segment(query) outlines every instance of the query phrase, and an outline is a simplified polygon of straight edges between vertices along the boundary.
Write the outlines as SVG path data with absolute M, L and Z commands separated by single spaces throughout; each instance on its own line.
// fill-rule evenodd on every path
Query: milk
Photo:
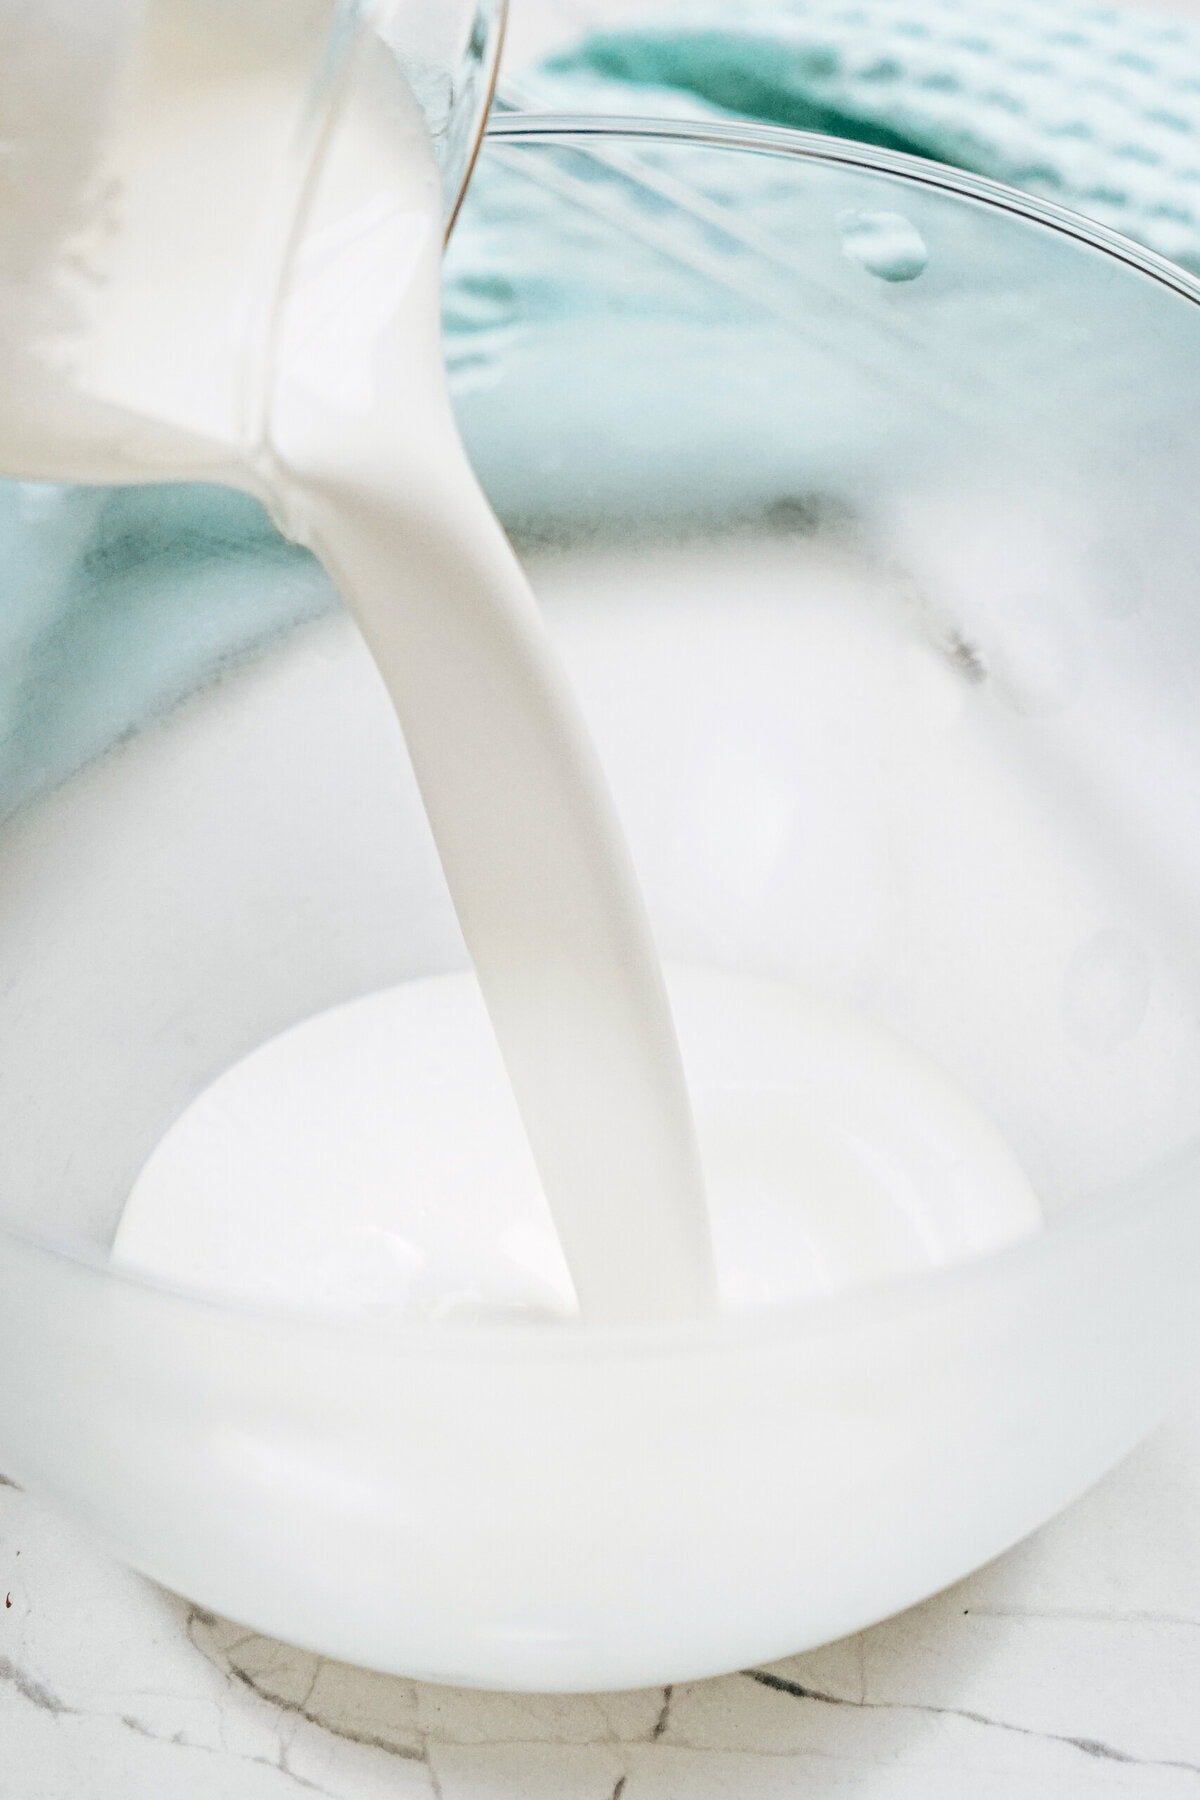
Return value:
M 265 482 L 285 530 L 314 548 L 348 600 L 395 704 L 460 922 L 584 1313 L 611 1318 L 685 1317 L 711 1305 L 713 1274 L 692 1120 L 658 962 L 623 838 L 590 743 L 553 656 L 526 580 L 476 484 L 453 425 L 440 359 L 440 191 L 421 120 L 398 87 L 392 63 L 364 54 L 315 183 L 269 343 L 260 448 Z
M 213 477 L 247 487 L 327 566 L 355 617 L 398 714 L 476 976 L 375 997 L 299 1026 L 220 1077 L 168 1134 L 133 1191 L 113 1257 L 151 1274 L 242 1294 L 435 1318 L 484 1315 L 627 1322 L 704 1316 L 718 1299 L 700 1148 L 668 998 L 627 851 L 598 765 L 519 568 L 464 459 L 445 391 L 439 341 L 440 189 L 423 124 L 391 58 L 368 30 L 305 112 L 302 103 L 329 15 L 316 3 L 282 55 L 272 5 L 255 14 L 219 0 L 202 13 L 149 4 L 102 142 L 112 217 L 48 271 L 53 298 L 17 397 L 13 465 L 25 473 L 107 479 Z M 733 977 L 680 972 L 673 980 L 710 1188 L 725 1302 L 793 1298 L 980 1251 L 1036 1224 L 1037 1206 L 1010 1152 L 951 1082 L 866 1024 Z
M 221 1075 L 165 1134 L 133 1186 L 115 1250 L 126 1265 L 186 1287 L 352 1313 L 437 1322 L 563 1324 L 577 1313 L 570 1276 L 475 978 L 458 974 L 409 982 L 332 1009 L 272 1039 Z M 743 1307 L 808 1300 L 980 1255 L 1038 1227 L 1040 1211 L 1022 1169 L 999 1131 L 937 1066 L 864 1018 L 779 983 L 684 966 L 667 972 L 697 1123 L 724 1306 Z

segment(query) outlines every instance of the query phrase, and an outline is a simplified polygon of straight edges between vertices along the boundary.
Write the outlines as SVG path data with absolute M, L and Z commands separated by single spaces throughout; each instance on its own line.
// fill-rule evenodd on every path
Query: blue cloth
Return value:
M 695 0 L 680 12 L 618 31 L 599 31 L 521 78 L 522 98 L 541 109 L 742 117 L 819 130 L 938 158 L 1023 186 L 1096 216 L 1200 272 L 1200 33 L 1185 24 L 1099 6 L 1024 0 Z M 9 484 L 0 488 L 0 815 L 11 812 L 286 629 L 334 604 L 328 583 L 308 558 L 279 540 L 253 502 L 215 489 L 65 490 Z M 486 394 L 500 355 L 510 353 L 514 326 L 603 305 L 606 266 L 578 212 L 495 157 L 485 159 L 457 233 L 446 286 L 447 352 L 469 430 L 472 394 Z M 482 472 L 507 523 L 535 539 L 547 507 L 569 517 L 573 494 L 528 455 L 529 438 L 497 407 L 478 430 Z M 680 332 L 703 328 L 704 283 L 669 277 L 654 263 L 655 304 L 675 314 Z M 752 209 L 772 179 L 770 164 L 745 157 L 724 172 Z M 731 501 L 768 481 L 770 468 L 749 458 L 727 472 Z M 551 222 L 560 248 L 552 275 L 529 247 Z M 669 506 L 668 478 L 685 484 L 689 466 L 678 459 L 644 504 Z M 573 499 L 595 508 L 595 469 Z M 653 368 L 646 369 L 646 413 L 656 405 Z M 708 424 L 701 415 L 693 423 L 699 453 Z

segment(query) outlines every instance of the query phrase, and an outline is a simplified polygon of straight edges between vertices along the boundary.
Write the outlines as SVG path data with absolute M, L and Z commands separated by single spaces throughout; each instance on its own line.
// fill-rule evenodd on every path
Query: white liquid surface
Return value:
M 563 1320 L 575 1313 L 570 1279 L 476 982 L 468 974 L 411 982 L 332 1009 L 274 1038 L 229 1069 L 198 1097 L 160 1142 L 132 1191 L 112 1253 L 123 1265 L 177 1283 L 241 1296 L 409 1318 Z M 1039 1206 L 1012 1151 L 986 1116 L 929 1061 L 851 1012 L 816 1003 L 782 984 L 677 968 L 668 981 L 697 1117 L 723 1300 L 732 1305 L 797 1300 L 983 1254 L 1039 1227 Z

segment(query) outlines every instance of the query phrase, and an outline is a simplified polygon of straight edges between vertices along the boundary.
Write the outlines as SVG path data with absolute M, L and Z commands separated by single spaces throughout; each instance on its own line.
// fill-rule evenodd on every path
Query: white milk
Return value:
M 215 0 L 198 15 L 150 4 L 104 151 L 112 217 L 53 271 L 57 310 L 17 395 L 14 467 L 25 473 L 127 478 L 209 475 L 249 486 L 326 565 L 354 614 L 395 705 L 477 977 L 420 984 L 312 1019 L 230 1070 L 175 1125 L 136 1184 L 113 1255 L 148 1272 L 233 1291 L 439 1316 L 506 1308 L 540 1317 L 640 1320 L 701 1315 L 717 1294 L 698 1147 L 666 994 L 629 859 L 595 756 L 551 653 L 525 580 L 464 459 L 445 392 L 440 345 L 440 191 L 423 124 L 390 58 L 368 34 L 297 136 L 297 119 L 329 11 L 313 3 L 311 37 L 281 58 L 273 8 Z M 1035 1224 L 1038 1211 L 1020 1170 L 985 1118 L 902 1044 L 786 991 L 691 972 L 674 983 L 710 1185 L 724 1299 L 760 1301 L 809 1294 L 984 1250 Z M 283 171 L 267 193 L 259 171 Z
M 440 350 L 441 193 L 421 120 L 403 92 L 390 59 L 364 55 L 327 147 L 270 341 L 259 444 L 263 478 L 285 530 L 314 548 L 351 606 L 397 710 L 452 896 L 585 1315 L 612 1318 L 684 1317 L 712 1305 L 714 1277 L 692 1120 L 660 971 L 627 851 L 592 747 L 559 671 L 527 583 L 467 464 L 446 396 Z
M 571 1283 L 476 982 L 467 974 L 410 982 L 333 1009 L 276 1037 L 229 1069 L 189 1107 L 152 1153 L 126 1205 L 116 1247 L 122 1262 L 150 1274 L 235 1295 L 413 1318 L 565 1320 L 574 1312 Z M 699 1129 L 723 1302 L 733 1305 L 796 1301 L 980 1255 L 1038 1227 L 1040 1209 L 1002 1134 L 935 1066 L 876 1025 L 777 983 L 677 967 L 668 980 Z

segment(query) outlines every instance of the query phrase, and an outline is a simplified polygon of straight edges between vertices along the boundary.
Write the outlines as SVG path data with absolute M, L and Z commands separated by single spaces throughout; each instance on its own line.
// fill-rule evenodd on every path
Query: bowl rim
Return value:
M 1195 1146 L 1186 1146 L 1150 1166 L 1137 1186 L 1127 1181 L 1049 1218 L 1041 1231 L 969 1261 L 920 1270 L 876 1286 L 692 1320 L 630 1325 L 585 1322 L 547 1332 L 517 1325 L 460 1323 L 432 1327 L 419 1321 L 381 1320 L 332 1310 L 316 1312 L 286 1301 L 252 1301 L 194 1289 L 113 1265 L 98 1245 L 12 1227 L 0 1218 L 0 1243 L 53 1265 L 70 1264 L 78 1276 L 129 1290 L 143 1299 L 261 1330 L 328 1337 L 331 1347 L 349 1342 L 397 1360 L 418 1357 L 450 1362 L 490 1360 L 532 1364 L 751 1351 L 847 1336 L 916 1314 L 926 1316 L 973 1303 L 985 1290 L 1008 1286 L 1054 1262 L 1071 1261 L 1081 1246 L 1126 1223 L 1136 1208 L 1142 1230 L 1152 1230 L 1153 1211 L 1177 1204 L 1181 1182 L 1193 1173 Z M 475 145 L 476 154 L 489 143 L 559 145 L 620 141 L 784 156 L 809 164 L 853 169 L 949 194 L 1022 219 L 1092 249 L 1200 307 L 1200 279 L 1170 259 L 1069 208 L 934 160 L 807 131 L 732 121 L 493 110 Z
M 1046 228 L 1105 254 L 1200 306 L 1200 276 L 1124 234 L 1070 208 L 992 179 L 909 152 L 895 151 L 806 130 L 721 120 L 657 118 L 652 116 L 493 110 L 483 135 L 483 143 L 543 142 L 565 144 L 622 139 L 651 144 L 673 144 L 783 156 L 810 163 L 892 176 L 918 186 L 972 200 Z

